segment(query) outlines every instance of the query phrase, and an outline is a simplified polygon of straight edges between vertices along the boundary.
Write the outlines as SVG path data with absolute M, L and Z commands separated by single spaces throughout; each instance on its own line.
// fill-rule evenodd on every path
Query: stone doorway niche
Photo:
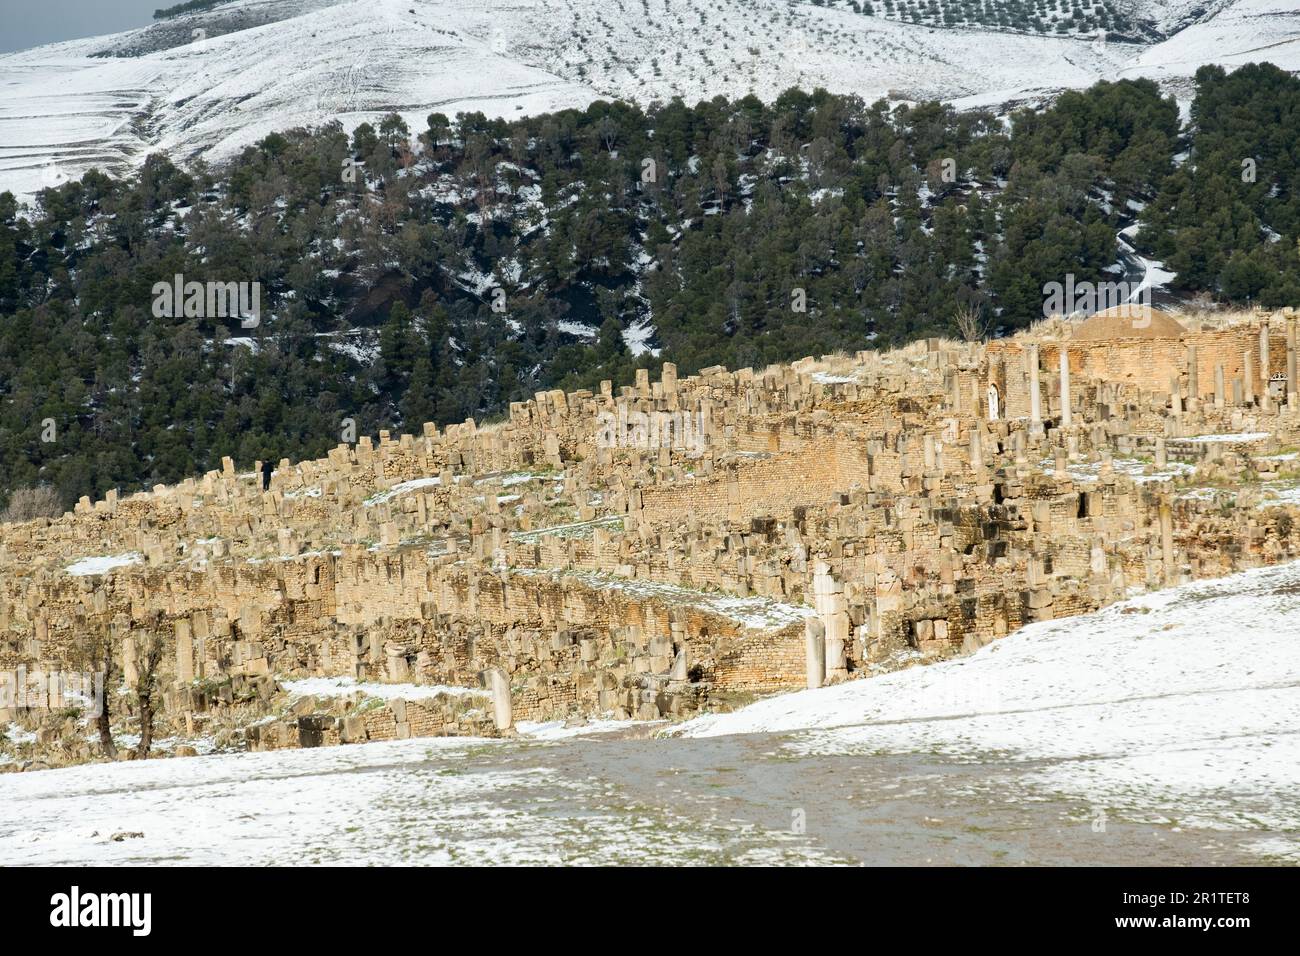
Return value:
M 997 420 L 1000 416 L 1000 393 L 996 384 L 990 383 L 987 390 L 988 420 Z

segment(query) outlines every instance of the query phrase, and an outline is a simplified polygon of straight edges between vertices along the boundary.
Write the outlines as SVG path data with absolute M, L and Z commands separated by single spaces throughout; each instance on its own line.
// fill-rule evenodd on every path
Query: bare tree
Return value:
M 63 515 L 64 509 L 57 493 L 51 486 L 40 486 L 32 488 L 16 489 L 10 497 L 8 505 L 0 515 L 0 522 L 21 522 L 43 517 L 55 518 Z
M 158 629 L 162 617 L 156 614 L 150 626 L 137 637 L 136 644 L 137 670 L 138 674 L 135 692 L 140 723 L 140 738 L 136 754 L 138 759 L 148 758 L 152 744 L 155 707 L 155 696 L 158 690 L 157 670 L 163 656 L 163 641 Z
M 954 314 L 954 322 L 959 333 L 965 342 L 977 342 L 986 338 L 989 330 L 989 323 L 984 319 L 982 309 L 976 305 L 966 304 L 958 307 Z
M 612 154 L 617 144 L 618 124 L 607 114 L 601 118 L 597 126 L 597 130 L 601 143 L 607 152 Z
M 715 158 L 712 170 L 714 181 L 715 194 L 720 204 L 725 204 L 729 189 L 729 172 L 727 163 L 724 156 L 720 154 Z
M 117 749 L 112 735 L 110 706 L 113 698 L 114 674 L 112 627 L 106 618 L 80 621 L 81 634 L 73 643 L 73 657 L 78 666 L 93 674 L 102 673 L 101 698 L 98 702 L 99 712 L 95 719 L 104 756 L 111 760 L 117 758 Z

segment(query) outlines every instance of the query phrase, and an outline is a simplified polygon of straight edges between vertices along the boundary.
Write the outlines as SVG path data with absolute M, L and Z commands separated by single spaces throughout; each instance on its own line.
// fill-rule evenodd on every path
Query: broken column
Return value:
M 512 706 L 509 680 L 500 668 L 491 668 L 486 671 L 486 683 L 492 696 L 494 712 L 494 720 L 497 730 L 508 730 L 512 725 Z
M 886 564 L 881 556 L 877 555 L 877 569 L 875 577 L 876 593 L 876 611 L 873 622 L 876 628 L 876 638 L 882 642 L 883 649 L 890 650 L 890 645 L 899 635 L 903 605 L 902 583 L 893 570 Z
M 819 562 L 814 569 L 813 590 L 814 604 L 823 627 L 824 678 L 829 682 L 847 677 L 845 648 L 850 636 L 851 621 L 848 615 L 843 583 L 835 580 L 827 564 Z
M 686 682 L 689 678 L 689 660 L 686 646 L 682 646 L 675 656 L 669 675 L 670 680 L 676 682 Z
M 1159 507 L 1159 519 L 1161 539 L 1162 559 L 1166 584 L 1173 584 L 1175 575 L 1172 529 L 1172 510 L 1169 500 L 1161 500 Z
M 806 661 L 806 677 L 808 689 L 816 689 L 821 687 L 824 681 L 825 669 L 825 632 L 821 620 L 815 617 L 811 617 L 806 620 L 805 627 Z

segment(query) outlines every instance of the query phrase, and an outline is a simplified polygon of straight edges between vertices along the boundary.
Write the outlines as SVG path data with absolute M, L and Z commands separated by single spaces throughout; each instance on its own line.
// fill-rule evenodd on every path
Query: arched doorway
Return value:
M 996 384 L 990 382 L 987 392 L 988 416 L 988 420 L 997 420 L 1000 416 L 1000 394 Z

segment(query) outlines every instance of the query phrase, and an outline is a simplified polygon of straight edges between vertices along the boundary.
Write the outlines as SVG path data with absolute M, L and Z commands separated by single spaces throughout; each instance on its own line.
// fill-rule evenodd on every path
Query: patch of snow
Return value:
M 1113 472 L 1132 478 L 1137 483 L 1168 481 L 1192 475 L 1195 471 L 1194 465 L 1178 462 L 1168 462 L 1164 468 L 1147 473 L 1146 468 L 1155 466 L 1140 459 L 1112 458 Z M 1100 477 L 1101 462 L 1089 463 L 1067 463 L 1067 473 L 1071 479 L 1078 481 L 1095 481 Z M 1040 463 L 1046 473 L 1055 473 L 1055 459 L 1044 459 Z
M 573 336 L 582 338 L 595 339 L 599 330 L 575 321 L 564 320 L 557 323 L 557 327 L 560 331 Z
M 348 697 L 358 694 L 386 700 L 425 700 L 445 695 L 452 696 L 488 696 L 486 690 L 447 685 L 424 685 L 408 683 L 393 683 L 359 682 L 349 677 L 318 677 L 277 681 L 281 687 L 293 694 L 304 696 L 327 697 Z
M 409 480 L 398 484 L 384 491 L 365 499 L 363 505 L 368 507 L 384 503 L 410 491 L 441 485 L 441 479 L 437 476 Z
M 22 728 L 16 723 L 10 722 L 3 736 L 11 743 L 19 745 L 27 745 L 35 743 L 37 739 L 37 734 L 33 731 L 27 731 Z
M 84 576 L 105 574 L 117 568 L 138 564 L 142 562 L 142 556 L 136 552 L 129 552 L 113 556 L 102 556 L 82 558 L 70 565 L 65 569 L 68 574 L 75 576 Z
M 622 332 L 623 341 L 633 356 L 638 356 L 648 353 L 657 358 L 661 349 L 651 347 L 650 342 L 655 334 L 655 329 L 651 321 L 642 321 L 631 325 Z
M 1205 443 L 1246 443 L 1264 440 L 1272 436 L 1267 432 L 1245 432 L 1241 433 L 1222 433 L 1201 435 L 1179 440 L 1188 442 Z
M 853 383 L 858 381 L 854 376 L 848 375 L 833 375 L 821 372 L 817 372 L 812 374 L 812 379 L 815 383 L 827 385 Z

